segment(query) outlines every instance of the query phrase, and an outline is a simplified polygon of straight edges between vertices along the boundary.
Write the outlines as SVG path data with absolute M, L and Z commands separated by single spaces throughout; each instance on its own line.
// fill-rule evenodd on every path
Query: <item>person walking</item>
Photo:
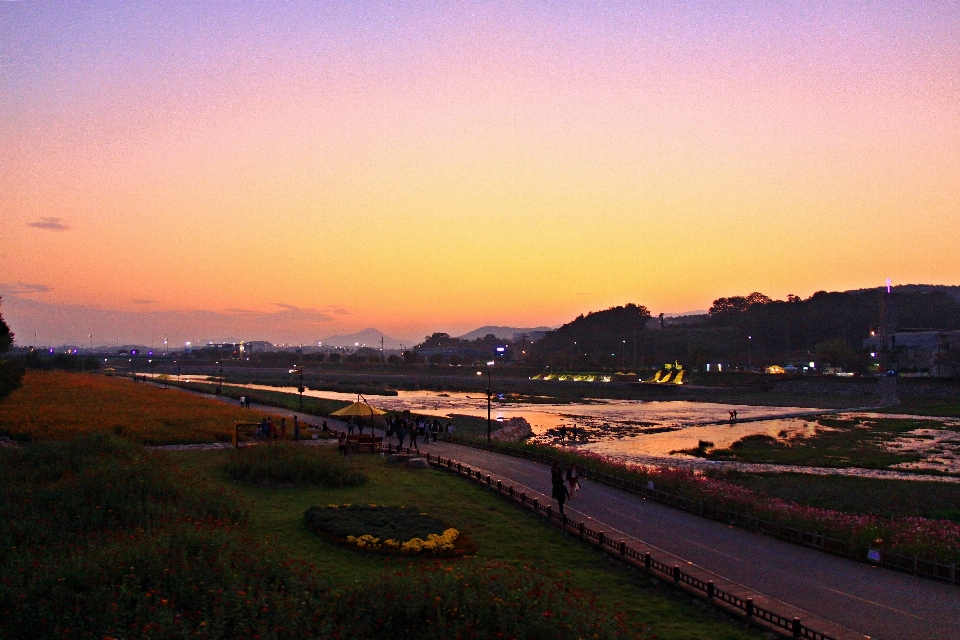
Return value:
M 419 426 L 415 423 L 411 428 L 410 434 L 411 448 L 415 449 L 419 451 L 418 444 L 417 444 L 419 433 Z
M 406 430 L 404 426 L 403 422 L 400 422 L 396 430 L 396 435 L 398 439 L 398 448 L 402 449 L 406 434 Z
M 566 482 L 564 482 L 563 472 L 558 462 L 555 462 L 552 468 L 552 497 L 557 501 L 560 514 L 564 515 L 564 504 L 569 495 Z
M 566 479 L 569 490 L 569 498 L 574 497 L 575 493 L 580 490 L 578 470 L 576 463 L 571 463 L 566 472 Z

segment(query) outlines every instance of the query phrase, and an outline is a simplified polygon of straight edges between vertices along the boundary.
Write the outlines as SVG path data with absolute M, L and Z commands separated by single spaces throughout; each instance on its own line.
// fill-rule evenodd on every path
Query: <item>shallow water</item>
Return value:
M 536 441 L 558 445 L 557 430 L 560 426 L 576 427 L 582 435 L 574 447 L 629 461 L 704 469 L 722 467 L 758 471 L 791 470 L 806 473 L 821 473 L 878 477 L 911 477 L 908 473 L 859 469 L 805 468 L 706 460 L 674 452 L 696 448 L 700 441 L 712 442 L 715 447 L 724 448 L 745 436 L 761 434 L 777 437 L 814 434 L 817 416 L 834 413 L 838 417 L 926 419 L 921 416 L 879 414 L 868 411 L 835 411 L 811 408 L 757 406 L 680 401 L 594 400 L 578 403 L 526 403 L 493 399 L 490 416 L 497 421 L 521 416 L 531 424 Z M 445 417 L 456 414 L 487 417 L 486 394 L 425 391 L 399 391 L 396 396 L 363 395 L 372 406 L 387 410 L 410 410 L 416 413 Z M 903 469 L 932 469 L 960 473 L 960 434 L 955 430 L 948 431 L 919 429 L 890 444 L 893 450 L 914 450 L 928 456 L 923 462 L 902 465 Z M 304 395 L 317 398 L 356 401 L 359 394 L 309 390 Z M 297 393 L 297 387 L 230 384 L 251 389 Z M 731 425 L 727 422 L 731 410 L 736 410 L 742 422 Z M 208 376 L 181 376 L 183 381 L 211 381 Z M 938 422 L 958 423 L 934 419 Z M 951 429 L 960 429 L 959 423 Z
M 741 422 L 733 426 L 726 424 L 703 424 L 728 420 L 730 411 L 737 410 L 739 419 L 754 419 L 760 417 L 782 418 L 789 415 L 822 413 L 819 409 L 790 407 L 763 407 L 683 401 L 597 400 L 579 403 L 525 403 L 495 399 L 491 404 L 491 417 L 497 421 L 521 416 L 530 423 L 535 435 L 544 436 L 562 426 L 575 427 L 586 435 L 584 440 L 599 451 L 628 453 L 633 452 L 655 455 L 670 455 L 671 451 L 696 447 L 699 440 L 713 441 L 717 446 L 725 446 L 747 435 L 762 433 L 776 435 L 784 429 L 791 433 L 803 428 L 803 422 L 779 419 L 762 422 Z M 454 414 L 487 417 L 487 400 L 485 394 L 425 391 L 399 391 L 397 396 L 364 395 L 371 405 L 384 410 L 410 410 L 416 413 L 446 417 Z M 307 390 L 303 395 L 317 398 L 356 401 L 359 394 L 327 391 Z M 297 393 L 297 387 L 279 387 L 251 384 L 230 384 L 251 389 Z M 183 376 L 180 380 L 209 381 L 207 376 Z

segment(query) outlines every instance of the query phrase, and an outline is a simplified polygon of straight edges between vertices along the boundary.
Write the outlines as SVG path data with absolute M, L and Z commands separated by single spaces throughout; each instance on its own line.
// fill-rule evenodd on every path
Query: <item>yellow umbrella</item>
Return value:
M 367 403 L 358 401 L 347 406 L 330 414 L 332 416 L 344 417 L 357 416 L 363 417 L 370 416 L 376 416 L 385 415 L 386 412 L 373 407 Z
M 373 426 L 375 416 L 383 416 L 386 412 L 375 408 L 368 404 L 365 398 L 358 394 L 358 401 L 330 414 L 331 416 L 344 417 L 369 417 L 371 424 L 371 434 L 373 434 Z M 362 435 L 362 423 L 359 430 Z

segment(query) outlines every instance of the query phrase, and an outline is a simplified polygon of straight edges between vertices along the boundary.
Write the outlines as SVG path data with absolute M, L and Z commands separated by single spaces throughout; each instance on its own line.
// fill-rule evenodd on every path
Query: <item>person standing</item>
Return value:
M 406 430 L 403 422 L 401 421 L 398 425 L 396 429 L 396 435 L 398 439 L 398 446 L 402 450 L 404 441 L 406 434 Z
M 300 428 L 298 419 L 298 415 L 294 415 L 293 423 L 294 421 L 293 429 L 294 441 L 299 443 L 300 439 Z
M 417 442 L 419 434 L 419 426 L 415 423 L 411 428 L 410 436 L 411 444 L 411 448 L 415 449 L 419 451 Z
M 338 454 L 347 457 L 347 435 L 341 432 L 338 441 Z

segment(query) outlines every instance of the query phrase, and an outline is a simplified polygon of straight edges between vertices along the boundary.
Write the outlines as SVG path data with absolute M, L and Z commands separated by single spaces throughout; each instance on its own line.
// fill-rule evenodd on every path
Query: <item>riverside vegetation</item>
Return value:
M 58 423 L 40 425 L 47 437 L 20 448 L 0 450 L 0 613 L 0 636 L 12 638 L 161 638 L 188 636 L 211 638 L 559 638 L 757 638 L 761 634 L 716 612 L 695 606 L 688 598 L 604 557 L 475 485 L 437 470 L 414 470 L 387 464 L 378 456 L 352 456 L 351 469 L 368 477 L 366 483 L 346 486 L 255 484 L 233 481 L 227 470 L 233 450 L 156 452 L 117 434 L 103 422 L 97 432 L 78 435 L 70 428 L 56 441 Z M 454 524 L 477 543 L 476 557 L 460 559 L 397 558 L 351 550 L 313 535 L 303 520 L 309 506 L 333 503 L 416 504 L 442 522 Z M 150 386 L 129 384 L 136 408 L 136 394 L 151 392 Z M 46 417 L 44 396 L 38 393 L 38 412 Z

